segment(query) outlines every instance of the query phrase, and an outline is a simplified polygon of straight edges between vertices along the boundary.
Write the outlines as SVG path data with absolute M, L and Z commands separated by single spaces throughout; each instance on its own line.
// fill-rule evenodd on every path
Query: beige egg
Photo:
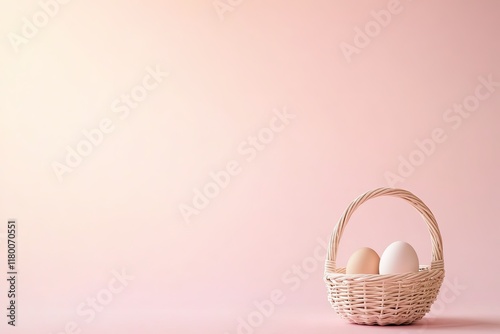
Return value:
M 346 270 L 346 274 L 379 274 L 379 267 L 380 257 L 373 249 L 366 247 L 359 249 L 352 254 L 349 259 L 347 263 Z

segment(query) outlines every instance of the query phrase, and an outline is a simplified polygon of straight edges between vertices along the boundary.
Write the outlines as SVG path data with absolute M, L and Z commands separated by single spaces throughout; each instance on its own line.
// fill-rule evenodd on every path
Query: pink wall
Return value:
M 281 333 L 293 321 L 302 321 L 303 333 L 319 326 L 326 332 L 344 324 L 330 311 L 322 278 L 324 253 L 317 240 L 326 240 L 344 209 L 356 196 L 373 188 L 392 185 L 410 190 L 425 201 L 437 217 L 443 235 L 447 278 L 453 287 L 434 314 L 451 320 L 457 314 L 498 314 L 499 191 L 500 45 L 498 36 L 500 3 L 496 1 L 272 1 L 140 1 L 72 2 L 46 8 L 54 14 L 45 21 L 38 0 L 2 2 L 0 13 L 0 128 L 0 217 L 1 267 L 5 267 L 5 226 L 8 218 L 19 219 L 19 327 L 7 328 L 4 314 L 0 326 L 4 333 L 60 333 L 72 321 L 85 333 L 123 332 L 138 333 L 237 333 L 238 316 L 245 318 L 257 309 L 254 303 L 270 298 L 273 289 L 283 292 L 272 315 L 251 331 L 258 333 Z M 381 253 L 391 241 L 406 240 L 415 247 L 423 264 L 430 262 L 430 240 L 419 214 L 400 200 L 383 198 L 368 203 L 357 212 L 343 237 L 338 261 L 343 264 L 353 250 L 367 245 Z M 114 269 L 134 276 L 94 317 L 82 315 L 87 298 L 99 295 L 105 301 Z M 194 190 L 207 186 L 214 198 L 193 208 Z M 65 160 L 69 149 L 89 154 L 70 167 Z M 211 174 L 228 169 L 232 174 L 219 172 L 224 189 L 213 188 Z M 388 182 L 398 173 L 401 158 L 411 162 L 395 182 Z M 83 132 L 100 127 L 90 147 Z M 0 281 L 0 302 L 6 305 L 6 281 Z M 294 265 L 306 266 L 310 272 L 302 274 L 292 271 Z M 33 23 L 33 15 L 41 27 L 30 30 L 24 18 Z M 123 94 L 132 94 L 129 108 Z M 427 145 L 423 154 L 416 141 Z M 366 28 L 371 37 L 358 33 Z

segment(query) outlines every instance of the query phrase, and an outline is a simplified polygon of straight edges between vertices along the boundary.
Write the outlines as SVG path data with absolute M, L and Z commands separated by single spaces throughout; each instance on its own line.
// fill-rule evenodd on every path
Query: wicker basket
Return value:
M 363 194 L 353 201 L 342 215 L 332 234 L 325 264 L 325 274 L 324 278 L 328 289 L 328 299 L 339 316 L 353 323 L 368 325 L 394 325 L 409 324 L 422 318 L 430 309 L 437 296 L 445 274 L 444 268 L 442 238 L 435 217 L 427 206 L 418 198 L 407 190 L 388 188 L 380 188 Z M 346 224 L 353 213 L 361 204 L 368 200 L 380 196 L 392 196 L 402 198 L 408 202 L 421 213 L 428 226 L 432 243 L 432 261 L 430 266 L 420 266 L 420 271 L 412 273 L 384 275 L 362 274 L 345 274 L 345 268 L 337 268 L 335 262 L 339 243 Z

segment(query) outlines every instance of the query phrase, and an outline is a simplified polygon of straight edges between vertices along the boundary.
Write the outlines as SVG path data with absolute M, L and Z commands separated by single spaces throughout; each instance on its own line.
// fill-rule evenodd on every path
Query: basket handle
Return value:
M 325 273 L 329 273 L 336 272 L 336 259 L 338 248 L 344 229 L 355 210 L 362 204 L 370 199 L 382 196 L 391 196 L 401 198 L 408 202 L 416 209 L 420 212 L 427 224 L 431 238 L 432 246 L 432 258 L 431 269 L 444 268 L 442 239 L 436 219 L 431 211 L 420 199 L 410 192 L 402 189 L 388 188 L 379 188 L 374 190 L 369 191 L 355 199 L 347 208 L 339 220 L 332 233 L 328 249 L 327 258 L 325 262 Z

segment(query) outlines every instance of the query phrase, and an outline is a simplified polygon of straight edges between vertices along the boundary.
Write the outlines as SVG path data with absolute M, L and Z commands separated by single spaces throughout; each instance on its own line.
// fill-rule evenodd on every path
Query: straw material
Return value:
M 444 268 L 442 238 L 435 217 L 427 206 L 418 198 L 407 190 L 388 188 L 379 188 L 361 195 L 349 205 L 337 224 L 332 234 L 325 264 L 325 274 L 324 279 L 328 289 L 328 298 L 332 306 L 341 317 L 353 323 L 369 325 L 392 325 L 409 324 L 422 318 L 430 309 L 437 296 L 445 274 Z M 335 262 L 340 239 L 350 217 L 359 206 L 368 200 L 380 196 L 391 196 L 404 199 L 420 212 L 428 226 L 432 244 L 432 261 L 430 266 L 420 266 L 420 272 L 388 275 L 345 274 L 345 268 L 337 268 Z

